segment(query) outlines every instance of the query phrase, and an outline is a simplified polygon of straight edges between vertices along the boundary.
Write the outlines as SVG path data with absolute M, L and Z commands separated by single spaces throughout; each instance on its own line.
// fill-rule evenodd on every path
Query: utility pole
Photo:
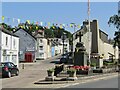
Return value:
M 91 44 L 90 31 L 90 0 L 88 0 L 88 35 L 89 33 L 88 38 L 89 50 L 89 54 L 88 52 L 89 56 L 89 67 L 91 63 L 90 58 L 91 48 Z

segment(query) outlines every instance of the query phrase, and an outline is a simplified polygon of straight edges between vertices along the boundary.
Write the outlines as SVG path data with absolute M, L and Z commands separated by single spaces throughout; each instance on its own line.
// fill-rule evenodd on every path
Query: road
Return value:
M 65 88 L 118 88 L 118 77 L 114 77 L 112 78 L 107 78 L 100 80 L 99 80 L 95 81 L 97 80 L 93 81 L 91 79 L 91 82 L 83 83 L 75 85 L 72 85 Z
M 118 78 L 103 78 L 106 80 L 103 80 L 103 79 L 99 81 L 98 79 L 98 81 L 94 80 L 90 80 L 90 82 L 80 83 L 72 83 L 74 84 L 69 83 L 65 84 L 67 83 L 62 84 L 42 85 L 35 85 L 34 83 L 40 80 L 43 80 L 47 75 L 47 69 L 51 68 L 55 66 L 54 64 L 59 61 L 58 57 L 57 57 L 55 58 L 54 58 L 46 60 L 38 61 L 35 63 L 26 63 L 25 65 L 25 69 L 21 69 L 21 65 L 20 68 L 20 74 L 19 76 L 15 76 L 10 78 L 3 78 L 2 81 L 2 88 L 100 88 L 98 87 L 102 88 L 100 87 L 106 88 L 104 87 L 110 88 L 114 88 L 116 87 L 117 89 L 118 85 Z
M 58 61 L 58 57 L 60 56 L 53 58 L 49 60 L 50 59 L 46 60 L 38 61 L 34 63 L 28 63 L 24 64 L 25 66 L 25 68 L 23 69 L 21 69 L 22 64 L 20 64 L 20 72 L 19 76 L 15 76 L 10 78 L 3 78 L 2 81 L 2 88 L 30 88 L 28 87 L 36 81 L 39 80 L 41 80 L 47 76 L 47 69 L 52 68 L 55 66 L 53 62 L 52 64 L 51 62 Z

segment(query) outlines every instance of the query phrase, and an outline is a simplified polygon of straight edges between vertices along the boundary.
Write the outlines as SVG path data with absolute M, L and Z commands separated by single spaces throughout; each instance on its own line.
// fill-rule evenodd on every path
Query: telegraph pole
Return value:
M 89 54 L 88 52 L 89 56 L 89 67 L 91 63 L 90 58 L 91 48 L 91 44 L 90 31 L 90 0 L 88 0 L 88 35 L 89 33 L 88 37 L 89 49 Z

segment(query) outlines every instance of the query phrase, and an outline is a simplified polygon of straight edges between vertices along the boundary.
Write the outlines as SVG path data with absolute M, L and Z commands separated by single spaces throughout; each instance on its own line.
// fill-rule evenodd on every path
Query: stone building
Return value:
M 115 48 L 114 49 L 112 44 L 109 44 L 108 39 L 108 35 L 99 28 L 99 25 L 97 20 L 94 20 L 90 22 L 90 39 L 91 37 L 90 42 L 90 46 L 91 58 L 96 57 L 100 57 L 104 58 L 102 60 L 118 59 L 118 47 Z M 88 34 L 89 36 L 88 29 L 88 22 L 87 20 L 83 22 L 83 27 L 82 25 L 81 29 L 74 33 L 73 34 L 73 51 L 74 53 L 77 42 L 83 42 L 87 52 L 87 54 L 89 50 L 89 46 L 88 37 L 89 39 Z

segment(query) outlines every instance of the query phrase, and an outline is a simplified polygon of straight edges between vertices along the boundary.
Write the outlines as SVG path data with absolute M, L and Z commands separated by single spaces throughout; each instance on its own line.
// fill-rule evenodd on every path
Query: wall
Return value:
M 35 56 L 36 46 L 36 40 L 30 35 L 25 31 L 21 29 L 16 32 L 15 33 L 18 37 L 19 35 L 20 41 L 20 45 L 19 43 L 20 47 L 19 46 L 20 53 L 19 60 L 22 61 L 24 61 L 25 57 L 25 53 L 27 52 L 31 52 L 35 57 L 33 58 L 34 60 L 36 56 Z
M 105 42 L 108 43 L 108 35 L 106 34 L 100 30 L 99 33 L 100 35 L 100 39 Z
M 12 62 L 18 66 L 19 66 L 18 51 L 19 53 L 19 38 L 17 37 L 12 36 L 3 32 L 2 31 L 2 36 L 1 34 L 2 38 L 2 41 L 1 39 L 2 44 L 1 53 L 1 62 Z M 8 37 L 8 42 L 6 46 L 6 43 L 6 37 Z M 3 52 L 6 51 L 6 54 Z
M 75 39 L 73 41 L 73 52 L 75 52 L 75 50 L 77 42 L 79 42 L 79 38 Z M 75 35 L 74 34 L 74 36 L 75 36 Z
M 84 34 L 81 39 L 81 42 L 83 42 L 86 49 L 86 52 L 89 53 L 89 47 L 90 47 L 91 47 L 91 43 L 90 42 L 90 46 L 89 45 L 88 38 L 89 33 L 88 32 Z M 91 38 L 92 33 L 90 31 L 90 38 Z M 92 41 L 93 40 L 89 41 L 92 42 Z M 90 51 L 91 53 L 91 50 Z
M 47 39 L 43 38 L 37 38 L 38 47 L 37 48 L 37 54 L 36 58 L 39 59 L 46 59 L 48 55 L 48 50 Z M 40 50 L 40 46 L 43 46 L 43 50 Z M 41 54 L 43 53 L 43 55 L 41 57 L 40 54 Z M 40 40 L 42 40 L 42 43 L 40 43 Z
M 110 53 L 116 56 L 114 58 L 118 59 L 118 47 L 116 47 L 116 53 L 115 50 L 113 47 L 113 45 L 106 43 L 104 43 L 100 38 L 99 40 L 100 44 L 99 42 L 100 46 L 100 50 L 99 51 L 100 55 L 104 54 L 103 60 L 104 59 L 109 59 L 109 56 L 111 56 L 107 53 Z

